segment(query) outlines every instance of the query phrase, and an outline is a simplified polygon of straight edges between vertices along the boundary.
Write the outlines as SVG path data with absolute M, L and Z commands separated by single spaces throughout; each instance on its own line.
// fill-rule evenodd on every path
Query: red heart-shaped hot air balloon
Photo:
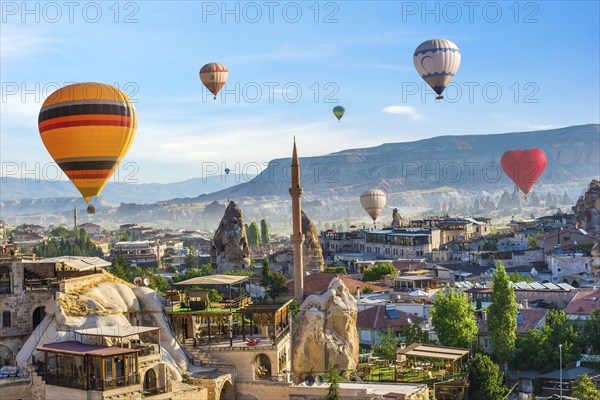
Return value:
M 501 165 L 504 171 L 509 178 L 514 181 L 524 194 L 527 194 L 545 169 L 547 162 L 546 154 L 539 148 L 524 150 L 513 150 L 505 152 L 502 156 L 501 161 Z

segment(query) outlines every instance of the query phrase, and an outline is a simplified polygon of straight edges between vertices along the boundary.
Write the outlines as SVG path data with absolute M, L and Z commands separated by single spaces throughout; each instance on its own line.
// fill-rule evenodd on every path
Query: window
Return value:
M 364 341 L 370 342 L 371 340 L 371 332 L 367 330 L 361 330 L 361 340 Z
M 484 342 L 484 348 L 487 349 L 491 349 L 492 347 L 492 340 L 490 339 L 485 339 Z
M 11 325 L 11 312 L 9 311 L 4 311 L 2 315 L 2 322 L 3 320 L 2 326 L 5 327 L 10 327 Z
M 0 295 L 5 294 L 10 294 L 12 293 L 11 282 L 11 269 L 5 266 L 0 266 Z

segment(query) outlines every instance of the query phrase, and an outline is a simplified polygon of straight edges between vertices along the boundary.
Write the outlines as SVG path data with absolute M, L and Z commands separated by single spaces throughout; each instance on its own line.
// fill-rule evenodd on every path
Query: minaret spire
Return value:
M 304 240 L 304 236 L 302 232 L 302 222 L 301 197 L 304 191 L 300 186 L 300 165 L 298 157 L 296 144 L 294 135 L 293 153 L 291 163 L 291 170 L 292 184 L 289 192 L 292 199 L 292 230 L 291 241 L 293 249 L 294 271 L 294 299 L 300 302 L 303 302 L 304 292 L 303 278 L 304 274 L 302 251 L 302 247 Z

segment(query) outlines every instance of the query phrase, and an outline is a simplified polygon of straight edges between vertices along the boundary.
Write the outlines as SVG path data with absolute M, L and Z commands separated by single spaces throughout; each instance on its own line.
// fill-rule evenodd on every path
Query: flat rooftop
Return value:
M 51 343 L 39 346 L 37 346 L 35 350 L 76 355 L 105 356 L 110 356 L 122 354 L 128 354 L 137 352 L 137 350 L 133 349 L 85 344 L 75 341 L 67 341 L 65 342 Z

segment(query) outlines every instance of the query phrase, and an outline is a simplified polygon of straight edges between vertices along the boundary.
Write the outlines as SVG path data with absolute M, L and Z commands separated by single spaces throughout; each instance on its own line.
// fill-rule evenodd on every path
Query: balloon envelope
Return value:
M 100 83 L 87 82 L 65 86 L 52 93 L 43 104 L 38 117 L 38 126 L 43 143 L 51 156 L 79 191 L 86 201 L 99 194 L 112 175 L 119 163 L 129 150 L 135 136 L 137 121 L 135 108 L 128 96 L 115 87 Z
M 202 67 L 199 74 L 202 82 L 207 89 L 213 94 L 215 99 L 218 92 L 223 87 L 226 82 L 228 78 L 228 71 L 227 67 L 222 64 L 213 62 L 207 64 Z
M 376 189 L 371 189 L 362 193 L 360 197 L 360 203 L 363 208 L 369 215 L 374 221 L 378 218 L 381 212 L 385 206 L 387 198 L 384 192 L 380 190 Z
M 413 61 L 415 68 L 419 74 L 438 95 L 438 99 L 443 98 L 442 93 L 452 80 L 460 65 L 461 59 L 460 51 L 456 44 L 446 39 L 439 38 L 425 41 L 418 46 L 414 52 Z
M 227 168 L 224 170 L 227 175 L 230 173 L 230 169 L 228 168 Z
M 345 113 L 345 108 L 341 106 L 337 106 L 333 108 L 333 113 L 336 118 L 337 118 L 339 122 L 344 115 Z
M 502 168 L 508 177 L 515 182 L 524 194 L 528 194 L 530 190 L 544 170 L 547 163 L 547 159 L 545 153 L 540 149 L 535 148 L 526 150 L 513 150 L 505 152 L 502 156 L 501 161 Z

